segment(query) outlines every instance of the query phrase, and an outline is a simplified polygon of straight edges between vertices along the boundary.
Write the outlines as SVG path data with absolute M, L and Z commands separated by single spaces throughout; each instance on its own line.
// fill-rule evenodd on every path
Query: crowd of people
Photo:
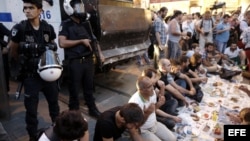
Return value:
M 23 0 L 23 11 L 27 19 L 15 25 L 11 30 L 11 34 L 5 32 L 10 38 L 2 53 L 6 54 L 10 49 L 10 54 L 13 59 L 18 61 L 22 55 L 22 78 L 25 96 L 24 103 L 26 110 L 26 114 L 25 118 L 27 130 L 31 141 L 37 140 L 42 141 L 52 141 L 61 140 L 65 141 L 74 140 L 89 141 L 88 125 L 86 121 L 79 110 L 79 89 L 83 88 L 84 97 L 89 111 L 89 115 L 97 118 L 94 136 L 94 141 L 110 141 L 119 139 L 126 130 L 129 133 L 131 140 L 140 141 L 174 141 L 178 139 L 173 132 L 176 124 L 183 121 L 178 115 L 177 107 L 188 106 L 189 104 L 185 97 L 188 97 L 199 102 L 201 101 L 203 94 L 200 89 L 200 83 L 206 83 L 208 79 L 205 73 L 221 73 L 221 66 L 225 67 L 232 65 L 238 66 L 244 70 L 250 71 L 250 10 L 244 12 L 243 18 L 239 17 L 242 11 L 238 10 L 231 14 L 220 13 L 212 15 L 210 11 L 206 11 L 202 16 L 199 12 L 192 14 L 186 14 L 179 10 L 175 10 L 172 16 L 167 16 L 168 10 L 166 7 L 162 7 L 156 12 L 152 12 L 153 21 L 150 36 L 153 49 L 154 68 L 145 68 L 142 73 L 138 78 L 136 82 L 137 91 L 131 96 L 127 104 L 109 109 L 101 113 L 96 106 L 93 94 L 93 78 L 94 73 L 93 62 L 93 47 L 91 43 L 97 40 L 93 34 L 88 32 L 88 24 L 84 24 L 86 16 L 82 7 L 81 0 L 73 0 L 69 1 L 68 6 L 72 7 L 74 11 L 65 11 L 71 17 L 61 23 L 58 40 L 59 47 L 64 49 L 65 53 L 65 58 L 68 62 L 69 93 L 69 110 L 60 113 L 58 102 L 58 94 L 59 92 L 56 81 L 49 82 L 42 79 L 37 73 L 39 57 L 44 53 L 45 49 L 34 50 L 36 45 L 55 44 L 56 35 L 53 27 L 48 23 L 39 18 L 42 11 L 42 0 Z M 37 110 L 40 90 L 42 91 L 48 102 L 52 126 L 40 134 L 38 139 L 37 135 L 38 129 Z M 250 124 L 249 108 L 244 108 L 239 114 L 239 116 L 228 113 L 235 123 Z M 150 64 L 147 53 L 145 53 L 146 62 Z M 54 52 L 58 47 L 55 45 L 51 48 Z M 138 55 L 138 63 L 141 64 L 141 57 Z M 23 42 L 26 44 L 29 49 L 23 47 Z M 244 48 L 239 43 L 243 44 Z

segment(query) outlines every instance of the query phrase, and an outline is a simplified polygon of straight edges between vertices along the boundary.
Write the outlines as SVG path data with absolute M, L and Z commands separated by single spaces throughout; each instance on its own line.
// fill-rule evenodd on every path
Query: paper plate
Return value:
M 206 120 L 209 120 L 211 117 L 212 116 L 208 113 L 203 113 L 201 117 Z
M 187 135 L 192 135 L 192 127 L 190 126 L 186 126 L 183 128 L 183 132 Z

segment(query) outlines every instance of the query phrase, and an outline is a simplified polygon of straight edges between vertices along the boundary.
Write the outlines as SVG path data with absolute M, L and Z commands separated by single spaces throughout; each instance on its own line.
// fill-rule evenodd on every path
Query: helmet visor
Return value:
M 39 65 L 41 66 L 39 67 L 42 67 L 50 65 L 60 65 L 58 57 L 56 53 L 51 50 L 46 50 L 48 51 L 45 51 L 43 55 L 41 57 L 41 61 Z
M 85 13 L 85 8 L 83 3 L 77 3 L 74 5 L 74 9 L 75 13 L 80 14 Z

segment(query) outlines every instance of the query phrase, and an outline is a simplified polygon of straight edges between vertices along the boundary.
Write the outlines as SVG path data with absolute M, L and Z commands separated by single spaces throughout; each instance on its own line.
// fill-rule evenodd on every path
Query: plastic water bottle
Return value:
M 213 112 L 212 115 L 212 120 L 216 122 L 218 118 L 218 116 L 216 112 Z

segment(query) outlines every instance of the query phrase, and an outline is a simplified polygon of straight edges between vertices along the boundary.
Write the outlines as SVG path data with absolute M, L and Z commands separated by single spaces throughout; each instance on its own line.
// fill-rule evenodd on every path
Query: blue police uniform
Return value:
M 69 109 L 72 110 L 79 109 L 79 96 L 78 96 L 81 85 L 82 83 L 84 98 L 87 106 L 88 106 L 90 115 L 97 116 L 100 114 L 96 107 L 95 103 L 95 99 L 93 95 L 94 87 L 93 82 L 94 74 L 94 70 L 93 53 L 90 49 L 90 48 L 85 46 L 81 44 L 76 45 L 76 46 L 68 48 L 64 48 L 65 58 L 69 63 L 68 64 L 68 68 L 69 90 L 70 94 L 69 99 Z M 87 24 L 73 22 L 75 21 L 71 20 L 73 19 L 67 19 L 61 23 L 59 34 L 59 36 L 64 36 L 69 40 L 92 39 L 92 34 L 91 32 L 90 34 L 85 25 Z
M 19 56 L 23 56 L 20 61 L 22 66 L 21 70 L 23 74 L 23 80 L 24 90 L 25 96 L 24 103 L 26 110 L 26 115 L 25 120 L 27 125 L 26 128 L 30 137 L 35 137 L 37 133 L 38 123 L 37 115 L 37 111 L 39 99 L 39 92 L 42 91 L 48 103 L 49 110 L 49 114 L 51 118 L 52 122 L 54 122 L 56 118 L 59 114 L 58 95 L 59 90 L 56 81 L 50 82 L 45 81 L 41 78 L 37 72 L 38 66 L 39 57 L 44 53 L 45 49 L 45 45 L 51 43 L 56 37 L 53 27 L 44 21 L 40 21 L 40 26 L 38 30 L 35 30 L 29 22 L 29 21 L 25 20 L 14 26 L 11 31 L 11 40 L 16 43 L 24 43 L 29 45 L 27 48 L 20 44 L 19 47 Z M 38 44 L 38 48 L 34 48 L 34 44 Z

